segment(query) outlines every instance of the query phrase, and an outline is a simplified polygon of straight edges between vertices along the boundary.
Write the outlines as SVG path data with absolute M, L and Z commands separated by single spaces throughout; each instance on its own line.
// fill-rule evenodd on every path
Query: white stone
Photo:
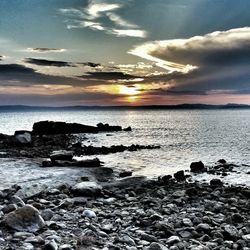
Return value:
M 86 209 L 88 210 L 84 210 L 83 212 L 83 216 L 84 216 L 91 219 L 96 217 L 96 213 L 94 211 L 90 210 Z

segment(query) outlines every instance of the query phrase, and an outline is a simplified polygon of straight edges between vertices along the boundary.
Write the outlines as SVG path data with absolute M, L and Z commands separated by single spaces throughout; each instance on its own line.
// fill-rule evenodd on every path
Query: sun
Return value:
M 136 86 L 129 86 L 131 87 L 125 86 L 119 86 L 119 93 L 123 95 L 127 95 L 132 96 L 139 94 L 140 91 L 139 90 Z

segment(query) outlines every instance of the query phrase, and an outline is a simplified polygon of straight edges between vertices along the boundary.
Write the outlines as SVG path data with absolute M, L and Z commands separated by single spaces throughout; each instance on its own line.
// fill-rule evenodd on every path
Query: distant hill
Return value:
M 75 106 L 53 107 L 36 106 L 14 105 L 8 105 L 0 106 L 0 112 L 14 112 L 37 111 L 53 111 L 66 110 L 64 111 L 75 110 L 188 110 L 195 109 L 200 110 L 223 109 L 250 109 L 250 105 L 240 104 L 233 104 L 229 103 L 231 104 L 221 105 L 198 104 L 190 104 L 168 105 L 157 105 L 135 106 Z

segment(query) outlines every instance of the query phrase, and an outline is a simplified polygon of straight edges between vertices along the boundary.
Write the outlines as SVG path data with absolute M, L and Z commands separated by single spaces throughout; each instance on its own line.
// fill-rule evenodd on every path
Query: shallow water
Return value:
M 161 146 L 161 149 L 147 150 L 143 150 L 135 152 L 126 152 L 99 156 L 106 166 L 113 167 L 118 167 L 124 169 L 131 169 L 137 174 L 141 174 L 149 176 L 156 176 L 164 174 L 171 174 L 181 169 L 188 169 L 191 162 L 200 160 L 207 164 L 212 164 L 221 158 L 225 159 L 236 164 L 245 164 L 250 165 L 250 110 L 196 110 L 174 111 L 165 110 L 157 111 L 108 111 L 101 110 L 97 111 L 43 112 L 12 112 L 0 113 L 0 133 L 13 134 L 15 130 L 26 129 L 31 131 L 33 123 L 42 120 L 48 120 L 83 123 L 84 124 L 95 125 L 100 122 L 107 123 L 113 125 L 132 126 L 133 132 L 123 132 L 113 133 L 108 137 L 106 133 L 100 134 L 86 135 L 88 139 L 82 142 L 87 145 L 102 145 L 106 146 L 123 144 L 130 145 L 134 143 L 139 144 L 156 144 Z M 8 171 L 3 164 L 2 168 Z

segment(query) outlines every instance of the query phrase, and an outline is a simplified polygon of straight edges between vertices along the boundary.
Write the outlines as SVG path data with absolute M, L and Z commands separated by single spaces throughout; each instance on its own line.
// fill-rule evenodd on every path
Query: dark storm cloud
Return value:
M 103 84 L 103 81 L 111 80 L 124 79 L 132 79 L 136 76 L 134 76 L 120 72 L 88 72 L 88 75 L 79 77 L 70 77 L 54 75 L 39 72 L 34 69 L 22 64 L 0 64 L 0 85 L 3 86 L 21 86 L 42 84 L 61 85 L 84 86 L 91 86 Z M 99 67 L 89 63 L 85 63 L 90 67 Z
M 62 61 L 50 60 L 46 59 L 34 58 L 26 58 L 24 61 L 24 62 L 40 66 L 45 66 L 62 67 L 72 67 L 83 66 L 87 66 L 92 68 L 96 68 L 101 66 L 102 65 L 98 63 L 88 62 L 75 62 L 77 63 Z
M 70 84 L 75 85 L 81 85 L 82 81 L 72 78 L 65 77 L 61 76 L 56 76 L 48 75 L 37 72 L 33 69 L 19 64 L 0 64 L 0 85 L 5 87 L 6 83 L 7 82 L 11 82 L 10 85 L 23 86 L 41 84 L 59 84 L 66 85 Z
M 26 58 L 24 61 L 27 63 L 28 63 L 40 66 L 46 66 L 63 67 L 75 67 L 75 65 L 70 62 L 60 61 L 51 60 L 43 59 L 30 58 Z
M 131 75 L 126 73 L 115 71 L 113 72 L 87 72 L 88 75 L 83 75 L 78 77 L 80 78 L 87 79 L 91 80 L 91 79 L 106 80 L 117 80 L 122 79 L 127 80 L 131 79 L 138 78 L 138 76 Z
M 30 68 L 28 68 L 22 65 L 16 64 L 1 64 L 0 66 L 0 70 L 1 76 L 4 74 L 21 73 L 26 74 L 30 74 L 34 73 L 34 70 Z
M 250 64 L 250 27 L 246 27 L 224 31 L 218 31 L 202 36 L 197 36 L 186 39 L 180 39 L 161 41 L 151 42 L 135 47 L 130 53 L 155 62 L 159 66 L 168 70 L 168 74 L 151 77 L 151 81 L 170 83 L 174 84 L 174 91 L 177 95 L 181 94 L 185 95 L 186 93 L 199 95 L 203 93 L 208 93 L 213 90 L 222 90 L 229 91 L 233 90 L 232 93 L 244 92 L 244 90 L 249 89 L 249 84 L 250 74 L 249 70 Z M 150 80 L 150 77 L 144 80 Z

